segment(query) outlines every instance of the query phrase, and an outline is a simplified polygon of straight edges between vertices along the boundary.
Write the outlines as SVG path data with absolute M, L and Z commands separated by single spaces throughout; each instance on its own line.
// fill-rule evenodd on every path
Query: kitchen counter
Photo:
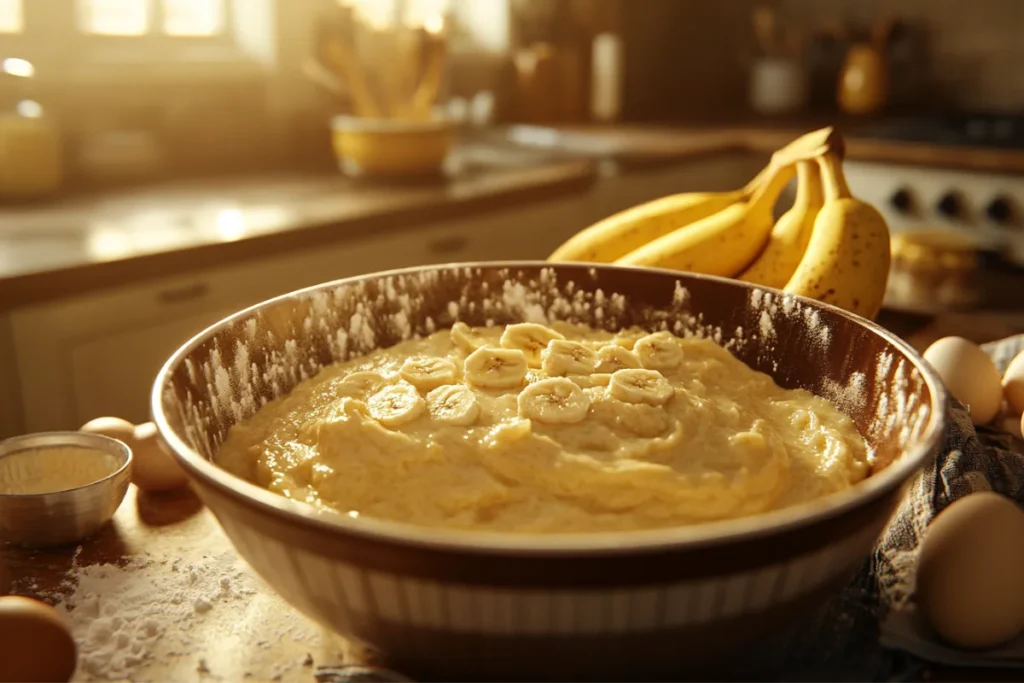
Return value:
M 359 663 L 375 663 L 371 653 L 327 632 L 292 609 L 238 559 L 212 514 L 188 491 L 153 496 L 141 495 L 133 485 L 110 526 L 78 547 L 36 552 L 0 546 L 0 593 L 24 595 L 52 603 L 74 604 L 70 614 L 80 651 L 75 681 L 126 679 L 134 680 L 275 681 L 313 682 L 317 667 Z M 929 668 L 923 679 L 935 681 L 1020 681 L 1020 670 Z M 124 648 L 111 647 L 123 635 L 146 646 L 136 657 L 125 657 Z M 113 616 L 121 617 L 125 625 L 114 627 Z M 101 589 L 97 600 L 88 592 Z M 2 580 L 6 570 L 10 582 Z
M 596 180 L 602 162 L 612 162 L 618 173 L 638 172 L 731 153 L 766 156 L 799 135 L 822 125 L 822 121 L 779 122 L 751 125 L 669 127 L 631 126 L 578 126 L 565 128 L 553 147 L 550 139 L 536 146 L 537 152 L 552 154 L 546 162 L 469 173 L 446 182 L 401 186 L 365 185 L 338 177 L 290 175 L 183 183 L 59 201 L 55 204 L 0 208 L 0 310 L 157 276 L 163 276 L 339 241 L 339 235 L 360 236 L 432 221 L 452 220 L 587 191 Z M 1024 174 L 1024 151 L 959 148 L 858 138 L 858 124 L 842 125 L 847 137 L 847 158 L 858 160 Z
M 176 184 L 0 210 L 0 310 L 158 275 L 163 276 L 338 241 L 340 233 L 350 238 L 436 220 L 450 220 L 584 191 L 594 180 L 594 168 L 583 162 L 564 162 L 535 167 L 474 173 L 450 181 L 388 186 L 363 184 L 337 176 L 292 176 L 245 178 Z

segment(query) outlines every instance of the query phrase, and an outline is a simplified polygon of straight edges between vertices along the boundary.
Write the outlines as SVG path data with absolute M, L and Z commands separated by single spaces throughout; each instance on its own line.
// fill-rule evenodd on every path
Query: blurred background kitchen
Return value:
M 191 334 L 246 305 L 302 286 L 372 271 L 434 262 L 543 258 L 569 235 L 612 212 L 668 193 L 738 188 L 764 164 L 772 150 L 813 127 L 836 123 L 848 138 L 847 173 L 854 192 L 879 207 L 891 223 L 894 260 L 887 307 L 880 320 L 921 346 L 949 333 L 989 340 L 1024 330 L 1024 40 L 1024 3 L 1014 0 L 728 0 L 102 0 L 0 0 L 0 435 L 75 427 L 100 414 L 146 421 L 150 382 L 161 362 Z

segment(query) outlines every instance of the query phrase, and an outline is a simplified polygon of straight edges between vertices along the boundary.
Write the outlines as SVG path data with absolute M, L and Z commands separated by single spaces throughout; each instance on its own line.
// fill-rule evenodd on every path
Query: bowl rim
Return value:
M 685 550 L 732 544 L 806 527 L 863 506 L 900 487 L 933 456 L 945 428 L 949 398 L 938 375 L 911 345 L 876 323 L 826 303 L 729 278 L 668 270 L 589 263 L 555 263 L 544 261 L 491 261 L 437 264 L 388 270 L 335 280 L 295 290 L 249 306 L 201 330 L 172 354 L 157 373 L 151 394 L 151 413 L 160 435 L 189 476 L 248 507 L 324 533 L 353 535 L 370 540 L 434 550 L 491 554 L 524 554 L 553 557 L 614 555 Z M 469 268 L 505 269 L 548 268 L 581 271 L 611 269 L 647 273 L 678 280 L 681 274 L 688 278 L 714 281 L 725 285 L 789 296 L 808 305 L 833 312 L 876 334 L 908 356 L 928 386 L 932 400 L 928 420 L 917 445 L 882 470 L 844 490 L 801 504 L 744 517 L 684 526 L 645 530 L 530 534 L 476 530 L 434 528 L 325 510 L 282 496 L 240 478 L 196 453 L 172 431 L 161 406 L 164 387 L 176 366 L 207 339 L 259 309 L 326 289 L 410 273 Z
M 0 460 L 22 452 L 67 446 L 100 450 L 117 458 L 120 464 L 114 471 L 90 483 L 54 491 L 24 494 L 6 493 L 0 490 L 0 500 L 26 500 L 73 494 L 95 487 L 110 483 L 124 475 L 132 467 L 134 456 L 131 447 L 124 442 L 104 435 L 70 430 L 60 430 L 28 433 L 0 440 Z

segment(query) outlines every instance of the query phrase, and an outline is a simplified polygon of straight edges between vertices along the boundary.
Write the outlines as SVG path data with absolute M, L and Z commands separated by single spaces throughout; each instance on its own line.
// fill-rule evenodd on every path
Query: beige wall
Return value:
M 785 21 L 793 21 L 807 31 L 836 18 L 854 26 L 866 27 L 887 11 L 921 27 L 929 57 L 926 73 L 930 106 L 942 103 L 967 109 L 1024 110 L 1024 0 L 731 0 L 715 2 L 704 0 L 636 0 L 623 4 L 622 22 L 627 41 L 626 113 L 630 119 L 673 119 L 737 114 L 746 108 L 747 62 L 753 51 L 754 39 L 749 16 L 756 5 L 773 5 Z
M 948 101 L 966 108 L 987 109 L 1024 110 L 1024 3 L 1020 0 L 825 0 L 780 0 L 776 3 L 781 12 L 803 21 L 812 21 L 827 14 L 866 24 L 882 13 L 888 11 L 921 25 L 928 37 L 930 57 L 930 80 L 935 91 Z

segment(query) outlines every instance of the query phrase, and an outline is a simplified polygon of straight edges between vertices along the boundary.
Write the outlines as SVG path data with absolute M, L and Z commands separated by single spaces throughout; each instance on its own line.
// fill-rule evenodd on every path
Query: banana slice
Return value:
M 541 367 L 541 353 L 551 340 L 565 340 L 563 335 L 543 325 L 532 323 L 521 323 L 507 325 L 500 339 L 500 345 L 505 348 L 521 350 L 525 354 L 530 367 Z
M 609 396 L 628 403 L 655 405 L 662 405 L 668 402 L 674 395 L 674 389 L 669 381 L 658 371 L 647 369 L 623 369 L 612 374 L 608 387 Z
M 520 416 L 540 423 L 553 425 L 578 423 L 586 418 L 590 405 L 590 399 L 577 384 L 566 378 L 556 377 L 541 380 L 526 387 L 517 398 L 518 412 Z
M 611 373 L 592 373 L 587 375 L 579 374 L 572 374 L 566 377 L 582 388 L 603 387 L 608 386 L 611 377 Z
M 389 382 L 382 374 L 372 371 L 359 371 L 348 375 L 343 378 L 339 385 L 339 393 L 355 398 L 364 398 L 375 393 Z
M 464 385 L 458 384 L 451 384 L 438 387 L 427 394 L 426 399 L 427 407 L 433 419 L 444 424 L 456 426 L 468 426 L 473 424 L 480 415 L 481 407 L 472 390 Z
M 367 407 L 371 416 L 386 427 L 397 427 L 405 424 L 419 417 L 426 409 L 425 403 L 418 393 L 415 387 L 406 382 L 402 381 L 395 384 L 383 387 L 369 398 L 367 402 Z
M 482 347 L 473 352 L 464 361 L 464 376 L 469 383 L 478 387 L 489 389 L 502 389 L 521 387 L 529 367 L 524 351 L 513 349 Z
M 478 334 L 469 326 L 465 323 L 461 322 L 455 322 L 450 330 L 450 338 L 453 345 L 467 353 L 471 353 L 476 350 L 485 346 L 487 342 L 482 336 Z
M 430 391 L 440 386 L 454 383 L 456 381 L 457 367 L 453 362 L 445 358 L 425 357 L 411 357 L 404 361 L 399 372 L 400 376 L 421 391 Z
M 561 376 L 573 374 L 585 375 L 594 371 L 597 360 L 597 355 L 592 349 L 577 342 L 556 339 L 551 341 L 541 351 L 541 368 L 548 376 Z
M 666 330 L 647 335 L 637 340 L 634 349 L 642 367 L 646 369 L 664 371 L 671 370 L 677 367 L 682 360 L 683 354 L 676 337 Z
M 616 344 L 610 344 L 600 348 L 597 354 L 597 358 L 596 371 L 600 373 L 613 373 L 619 370 L 641 367 L 640 361 L 632 351 Z

